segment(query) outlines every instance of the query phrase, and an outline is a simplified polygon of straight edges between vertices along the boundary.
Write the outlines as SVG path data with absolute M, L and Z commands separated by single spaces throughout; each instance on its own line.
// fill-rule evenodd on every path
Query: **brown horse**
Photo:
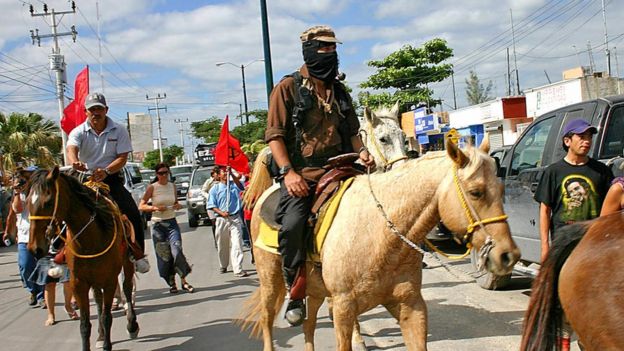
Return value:
M 421 273 L 422 256 L 404 242 L 389 228 L 371 193 L 372 188 L 378 200 L 397 229 L 413 242 L 419 242 L 441 218 L 453 233 L 463 236 L 467 235 L 475 250 L 479 250 L 483 265 L 492 272 L 499 275 L 508 274 L 520 256 L 519 251 L 511 238 L 503 211 L 502 186 L 496 177 L 494 160 L 487 156 L 488 143 L 483 143 L 481 150 L 471 147 L 463 151 L 449 141 L 446 152 L 432 152 L 416 160 L 411 160 L 385 173 L 370 175 L 357 177 L 344 195 L 326 238 L 321 254 L 321 267 L 306 264 L 307 274 L 308 315 L 303 326 L 307 351 L 314 350 L 314 332 L 317 312 L 325 297 L 332 296 L 334 303 L 333 314 L 338 350 L 351 350 L 353 327 L 358 315 L 382 304 L 398 320 L 408 350 L 426 351 L 427 320 L 425 304 L 421 294 Z M 285 286 L 281 271 L 281 260 L 279 256 L 254 247 L 256 266 L 260 280 L 260 287 L 248 301 L 245 321 L 253 325 L 252 330 L 257 333 L 262 332 L 265 351 L 273 350 L 272 327 L 275 317 L 282 305 L 285 294 Z M 254 209 L 251 232 L 255 240 L 258 234 L 260 222 L 259 212 L 264 200 L 263 195 Z
M 93 289 L 98 312 L 99 334 L 96 345 L 108 351 L 112 349 L 110 334 L 112 322 L 111 306 L 117 285 L 117 278 L 122 268 L 124 272 L 123 290 L 128 303 L 127 318 L 127 330 L 131 338 L 136 338 L 139 331 L 131 295 L 133 287 L 134 263 L 129 259 L 127 244 L 124 238 L 124 225 L 118 208 L 112 201 L 85 186 L 72 176 L 60 173 L 57 166 L 51 171 L 43 170 L 37 171 L 31 176 L 29 196 L 27 200 L 31 223 L 29 249 L 40 257 L 48 251 L 51 237 L 56 234 L 56 229 L 62 221 L 67 225 L 66 260 L 71 273 L 70 284 L 79 305 L 80 313 L 80 329 L 82 340 L 83 351 L 90 350 L 90 339 L 91 329 L 89 305 L 89 289 Z
M 553 350 L 560 334 L 564 316 L 578 335 L 580 342 L 586 351 L 609 351 L 624 350 L 624 260 L 621 255 L 624 245 L 624 212 L 618 212 L 598 219 L 568 226 L 559 231 L 534 283 L 528 309 L 525 318 L 521 351 L 540 351 Z

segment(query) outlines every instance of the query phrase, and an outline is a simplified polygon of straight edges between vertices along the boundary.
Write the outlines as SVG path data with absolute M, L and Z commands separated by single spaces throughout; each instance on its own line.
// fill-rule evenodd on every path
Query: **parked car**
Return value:
M 206 200 L 202 194 L 201 189 L 206 180 L 210 177 L 211 167 L 199 167 L 194 170 L 191 176 L 187 196 L 187 210 L 188 222 L 190 227 L 197 227 L 199 224 L 199 220 L 204 221 L 208 219 L 206 208 Z
M 154 170 L 150 170 L 142 169 L 144 170 L 140 170 L 141 175 L 143 180 L 142 181 L 146 186 L 154 179 L 155 175 L 155 171 Z
M 146 184 L 143 183 L 143 178 L 140 170 L 139 163 L 127 162 L 124 168 L 120 172 L 124 179 L 124 185 L 131 194 L 138 208 L 138 206 L 145 192 L 146 188 Z M 142 212 L 141 216 L 143 220 L 144 228 L 147 228 L 147 222 L 149 219 L 149 215 Z
M 187 193 L 189 188 L 190 180 L 192 173 L 178 173 L 174 178 L 174 182 L 176 186 L 177 196 L 178 199 L 186 199 L 187 197 Z
M 624 160 L 624 94 L 574 104 L 549 112 L 535 119 L 506 154 L 497 172 L 504 184 L 504 205 L 513 238 L 522 252 L 521 262 L 527 265 L 531 263 L 540 263 L 541 255 L 541 247 L 539 231 L 539 205 L 533 197 L 545 168 L 566 156 L 562 146 L 563 128 L 568 121 L 581 118 L 586 120 L 598 129 L 598 134 L 594 135 L 592 147 L 588 156 L 610 165 L 615 176 L 621 176 L 623 171 L 618 168 Z M 479 279 L 479 284 L 483 287 L 491 289 L 504 286 L 509 277 L 501 277 L 497 278 L 489 273 Z

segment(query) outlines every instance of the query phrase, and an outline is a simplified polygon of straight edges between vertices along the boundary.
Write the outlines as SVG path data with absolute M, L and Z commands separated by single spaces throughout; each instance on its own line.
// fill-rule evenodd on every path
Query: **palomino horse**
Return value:
M 326 238 L 321 254 L 322 268 L 307 264 L 308 316 L 303 325 L 307 351 L 314 350 L 313 337 L 318 309 L 327 295 L 333 298 L 333 315 L 338 350 L 351 350 L 352 329 L 358 315 L 382 304 L 399 322 L 408 350 L 426 350 L 427 320 L 425 304 L 421 294 L 421 273 L 422 256 L 407 245 L 390 229 L 372 195 L 371 190 L 399 232 L 413 242 L 420 242 L 441 218 L 453 233 L 466 237 L 480 253 L 482 264 L 490 271 L 499 275 L 508 274 L 520 256 L 519 251 L 511 238 L 502 203 L 502 186 L 496 177 L 494 161 L 487 155 L 488 143 L 484 143 L 481 150 L 471 147 L 465 151 L 459 150 L 455 144 L 447 142 L 447 152 L 432 152 L 416 160 L 412 160 L 385 173 L 358 176 L 344 195 Z M 262 331 L 265 351 L 273 350 L 272 327 L 275 316 L 281 308 L 285 294 L 280 257 L 254 247 L 256 265 L 260 280 L 260 287 L 249 300 L 246 321 L 253 324 L 253 333 Z M 254 210 L 251 231 L 255 239 L 259 230 L 261 198 Z
M 110 334 L 112 322 L 111 307 L 117 284 L 117 278 L 122 268 L 124 272 L 123 290 L 128 303 L 127 318 L 127 329 L 131 338 L 136 338 L 139 331 L 131 295 L 133 286 L 134 265 L 127 254 L 128 246 L 124 238 L 124 225 L 117 205 L 107 198 L 86 187 L 73 177 L 59 172 L 58 166 L 51 171 L 43 170 L 37 171 L 31 176 L 29 196 L 27 200 L 30 213 L 31 225 L 29 248 L 39 256 L 48 251 L 50 240 L 62 220 L 67 226 L 66 259 L 71 273 L 70 284 L 79 305 L 80 313 L 80 328 L 83 351 L 90 350 L 90 340 L 91 327 L 89 305 L 89 288 L 93 289 L 98 312 L 99 332 L 97 345 L 107 351 L 112 349 Z
M 398 116 L 399 106 L 398 101 L 391 109 L 385 108 L 371 111 L 367 106 L 364 111 L 364 123 L 359 132 L 367 148 L 376 161 L 376 172 L 386 171 L 403 163 L 407 158 L 404 147 L 405 141 L 405 136 L 399 124 Z M 265 164 L 270 149 L 267 147 L 258 154 L 250 180 L 250 184 L 244 194 L 245 207 L 253 208 L 257 200 L 262 194 L 267 189 L 273 184 Z M 353 331 L 353 344 L 358 345 L 365 348 L 360 332 L 359 324 L 356 320 Z M 331 299 L 329 309 L 331 318 L 332 306 Z
M 611 351 L 624 350 L 624 300 L 622 296 L 624 289 L 624 261 L 621 256 L 624 245 L 624 212 L 619 212 L 587 222 L 570 225 L 559 231 L 533 285 L 529 306 L 525 318 L 521 351 L 553 350 L 560 334 L 564 316 L 578 336 L 586 351 Z

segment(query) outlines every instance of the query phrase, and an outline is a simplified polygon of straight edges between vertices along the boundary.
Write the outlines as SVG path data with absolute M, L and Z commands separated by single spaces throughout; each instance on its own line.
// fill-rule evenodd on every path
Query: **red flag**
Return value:
M 76 127 L 86 120 L 86 114 L 84 105 L 86 97 L 89 93 L 89 68 L 87 65 L 77 76 L 75 82 L 74 99 L 64 110 L 64 115 L 61 121 L 61 128 L 68 134 Z
M 250 172 L 248 160 L 243 151 L 241 150 L 239 141 L 229 133 L 229 117 L 226 115 L 222 128 L 219 140 L 215 148 L 214 154 L 215 158 L 215 164 L 222 166 L 229 166 L 240 173 L 247 174 Z

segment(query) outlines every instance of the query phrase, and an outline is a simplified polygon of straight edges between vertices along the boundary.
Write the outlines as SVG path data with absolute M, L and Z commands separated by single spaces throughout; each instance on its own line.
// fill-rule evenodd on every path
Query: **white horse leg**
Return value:
M 366 345 L 364 341 L 360 332 L 360 325 L 358 320 L 356 318 L 353 328 L 352 340 L 353 350 L 358 351 L 366 351 L 367 349 Z
M 419 293 L 408 298 L 408 300 L 394 305 L 384 305 L 389 312 L 396 318 L 399 323 L 407 350 L 412 351 L 426 351 L 427 323 L 427 313 L 426 306 L 421 294 Z

